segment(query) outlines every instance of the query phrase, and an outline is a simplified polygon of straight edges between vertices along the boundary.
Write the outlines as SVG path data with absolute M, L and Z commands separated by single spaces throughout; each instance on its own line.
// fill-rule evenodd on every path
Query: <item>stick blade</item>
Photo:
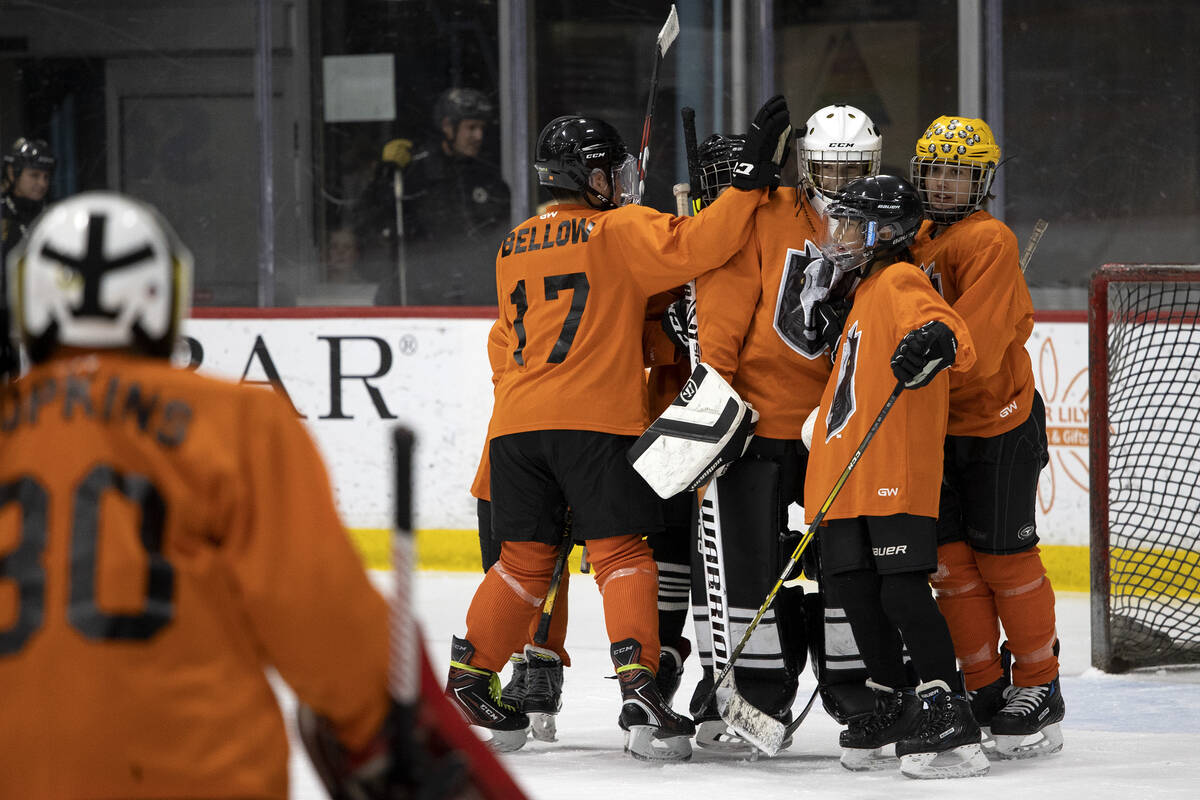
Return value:
M 787 733 L 786 725 L 760 710 L 735 691 L 721 710 L 721 716 L 729 728 L 767 755 L 772 757 L 778 754 L 782 747 Z
M 668 17 L 660 31 L 657 38 L 657 44 L 660 55 L 665 55 L 667 51 L 679 34 L 680 29 L 676 6 L 672 4 Z

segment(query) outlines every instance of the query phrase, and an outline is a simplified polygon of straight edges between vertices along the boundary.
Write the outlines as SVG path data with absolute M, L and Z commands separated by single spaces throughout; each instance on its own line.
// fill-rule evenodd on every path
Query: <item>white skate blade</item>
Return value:
M 626 734 L 625 751 L 635 758 L 647 761 L 676 762 L 689 760 L 692 754 L 689 736 L 675 736 L 663 738 L 656 738 L 657 728 L 649 725 L 633 725 Z
M 534 740 L 545 742 L 556 742 L 556 714 L 541 712 L 529 712 L 528 716 L 530 720 L 530 731 Z
M 890 769 L 895 769 L 900 761 L 894 756 L 894 746 L 890 745 L 883 748 L 867 749 L 843 748 L 840 760 L 841 766 L 850 771 L 860 772 Z
M 907 777 L 917 779 L 940 779 L 973 777 L 986 775 L 990 768 L 990 764 L 983 752 L 980 744 L 970 744 L 942 752 L 912 753 L 900 758 L 900 772 Z
M 786 735 L 786 725 L 763 712 L 746 700 L 739 693 L 733 692 L 722 710 L 721 715 L 728 728 L 768 756 L 775 756 L 783 748 Z
M 489 729 L 483 729 L 491 731 L 491 737 L 487 742 L 488 746 L 495 752 L 505 753 L 514 752 L 522 748 L 527 740 L 528 729 L 504 731 Z
M 1063 740 L 1060 723 L 1053 723 L 1040 731 L 1025 735 L 995 735 L 995 757 L 1003 760 L 1026 759 L 1059 753 L 1063 746 Z
M 730 731 L 724 720 L 717 719 L 698 723 L 695 739 L 698 746 L 707 750 L 726 753 L 731 755 L 746 756 L 751 755 L 758 751 L 754 745 L 742 738 L 735 731 Z

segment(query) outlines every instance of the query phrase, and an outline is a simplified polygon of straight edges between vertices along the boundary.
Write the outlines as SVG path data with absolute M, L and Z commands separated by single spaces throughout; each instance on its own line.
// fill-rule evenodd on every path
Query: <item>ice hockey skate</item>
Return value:
M 526 689 L 526 680 L 527 664 L 523 653 L 514 653 L 510 658 L 511 673 L 508 682 L 504 684 L 501 694 L 501 698 L 504 703 L 511 705 L 522 711 Z
M 1011 686 L 1005 691 L 1006 705 L 993 716 L 991 729 L 995 744 L 995 756 L 1001 759 L 1021 759 L 1053 754 L 1062 750 L 1063 742 L 1060 724 L 1065 714 L 1065 704 L 1062 698 L 1058 677 L 1049 683 L 1030 687 Z
M 868 679 L 865 684 L 875 692 L 875 708 L 872 713 L 851 719 L 846 730 L 841 731 L 839 742 L 843 750 L 840 762 L 845 769 L 852 771 L 865 771 L 895 768 L 898 764 L 893 745 L 902 739 L 916 734 L 923 719 L 923 704 L 912 688 L 894 689 L 874 682 Z
M 524 660 L 526 664 L 524 699 L 522 709 L 529 718 L 532 736 L 539 741 L 551 742 L 556 741 L 556 715 L 561 709 L 561 698 L 563 679 L 563 662 L 554 651 L 528 644 L 524 647 Z
M 488 729 L 492 734 L 489 745 L 498 752 L 513 752 L 524 746 L 530 722 L 526 714 L 501 699 L 501 689 L 498 675 L 492 671 L 472 666 L 470 662 L 474 655 L 474 648 L 468 640 L 452 637 L 452 658 L 445 693 L 469 724 Z
M 670 705 L 681 683 L 683 674 L 683 664 L 691 651 L 691 643 L 686 639 L 679 639 L 676 647 L 662 645 L 660 652 L 659 668 L 656 677 L 656 682 L 664 702 Z
M 702 677 L 693 694 L 690 710 L 696 725 L 695 741 L 698 746 L 710 751 L 756 760 L 763 751 L 730 727 L 717 710 L 717 700 L 715 696 L 702 706 L 701 705 L 711 692 L 714 678 L 712 668 L 706 666 Z M 792 736 L 785 734 L 775 753 L 788 748 L 792 742 Z M 781 721 L 786 726 L 792 722 L 790 711 Z
M 653 673 L 639 662 L 641 646 L 636 640 L 626 639 L 611 645 L 611 654 L 622 691 L 622 707 L 618 723 L 626 732 L 625 751 L 635 758 L 652 761 L 685 761 L 691 758 L 690 738 L 695 732 L 695 727 L 691 720 L 675 713 L 664 701 L 660 693 Z
M 908 777 L 918 779 L 938 779 L 982 776 L 989 771 L 990 765 L 982 750 L 980 728 L 971 714 L 970 703 L 965 694 L 952 692 L 944 681 L 936 680 L 917 686 L 917 694 L 926 705 L 920 727 L 915 736 L 899 740 L 896 745 L 896 753 L 900 760 L 900 772 Z
M 976 690 L 968 690 L 967 695 L 971 705 L 972 713 L 980 727 L 984 753 L 990 756 L 995 753 L 995 743 L 991 731 L 991 722 L 996 713 L 1003 708 L 1006 702 L 1005 693 L 1010 685 L 1008 676 L 1006 674 L 989 684 Z

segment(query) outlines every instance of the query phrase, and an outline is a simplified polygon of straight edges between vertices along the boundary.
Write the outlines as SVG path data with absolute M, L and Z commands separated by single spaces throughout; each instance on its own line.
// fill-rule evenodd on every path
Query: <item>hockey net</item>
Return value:
M 1200 265 L 1105 265 L 1092 278 L 1089 318 L 1090 366 L 1092 664 L 1110 673 L 1155 665 L 1200 664 Z

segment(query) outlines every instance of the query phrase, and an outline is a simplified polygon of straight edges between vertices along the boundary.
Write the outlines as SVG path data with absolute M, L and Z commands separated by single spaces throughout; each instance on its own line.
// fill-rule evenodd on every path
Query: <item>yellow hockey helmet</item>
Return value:
M 917 187 L 928 217 L 939 224 L 949 224 L 962 219 L 981 208 L 988 196 L 1001 155 L 1001 151 L 989 126 L 982 119 L 941 115 L 932 122 L 917 141 L 910 171 L 911 181 Z M 945 180 L 948 172 L 933 167 L 953 168 L 954 181 Z

